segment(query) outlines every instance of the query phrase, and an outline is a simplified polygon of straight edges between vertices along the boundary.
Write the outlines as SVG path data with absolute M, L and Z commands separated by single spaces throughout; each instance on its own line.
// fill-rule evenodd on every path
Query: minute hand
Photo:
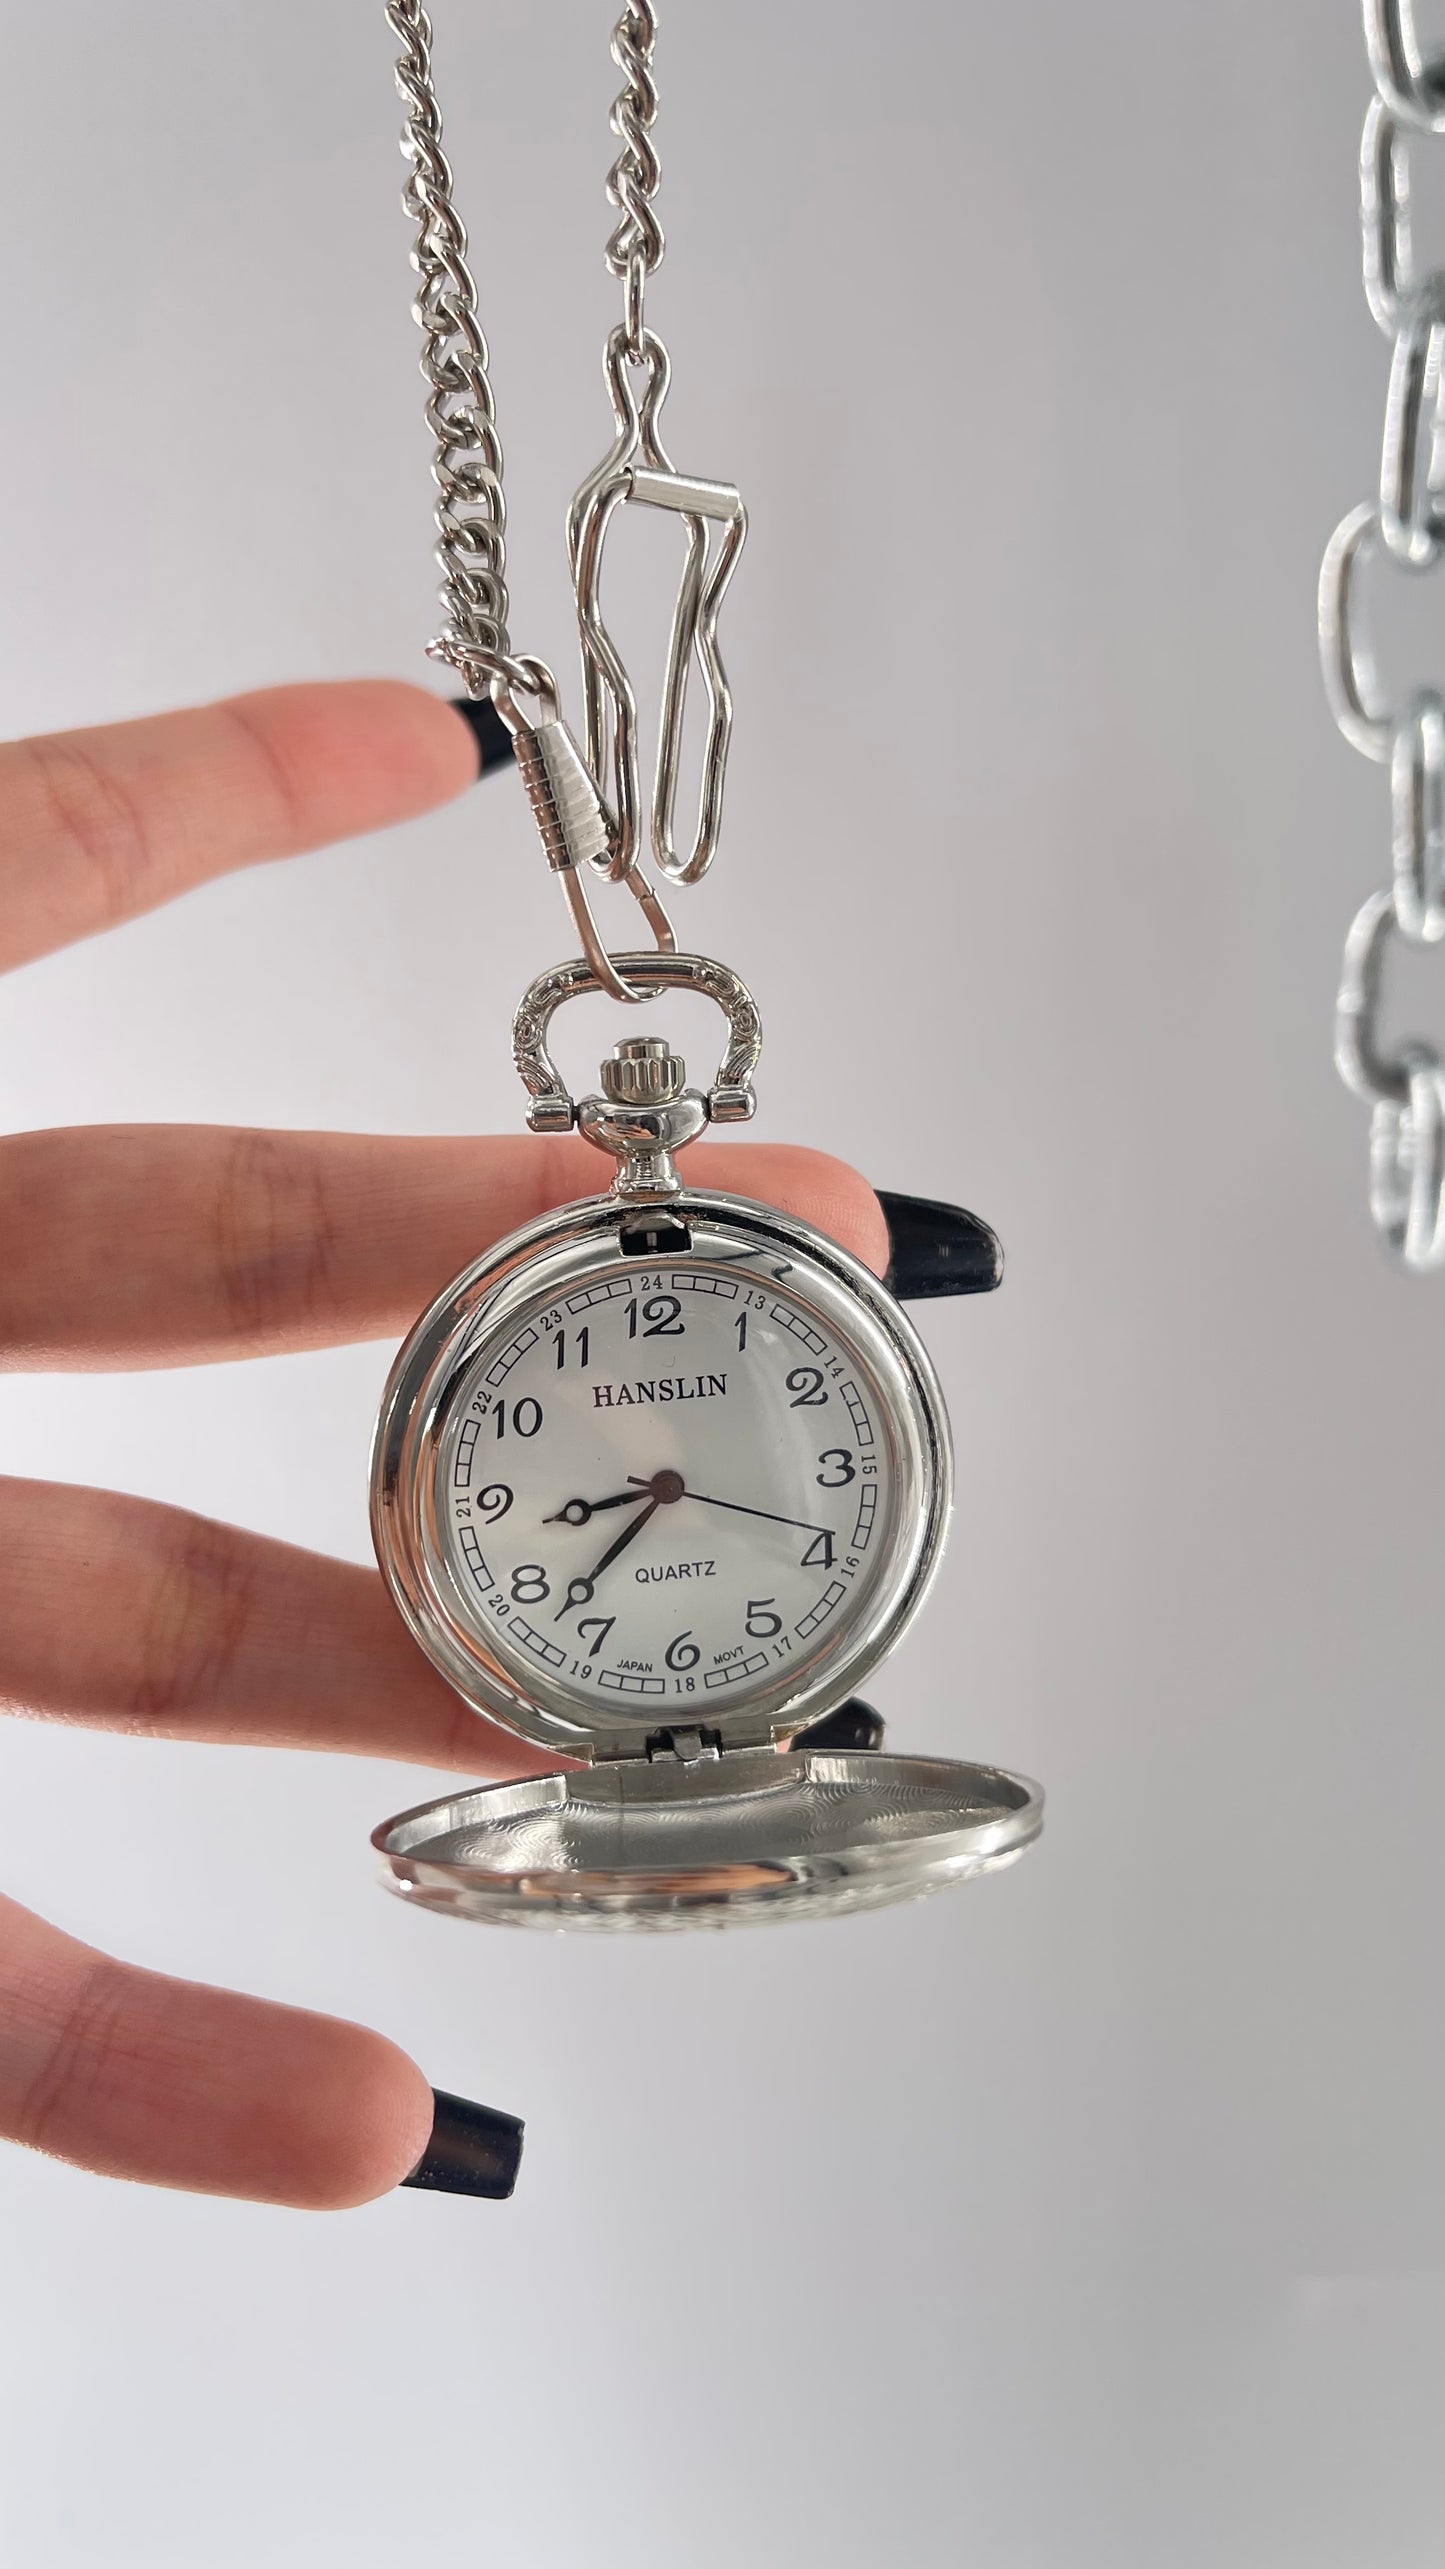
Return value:
M 588 1575 L 587 1584 L 593 1587 L 603 1573 L 641 1532 L 656 1512 L 660 1502 L 654 1498 L 650 1505 L 628 1524 Z

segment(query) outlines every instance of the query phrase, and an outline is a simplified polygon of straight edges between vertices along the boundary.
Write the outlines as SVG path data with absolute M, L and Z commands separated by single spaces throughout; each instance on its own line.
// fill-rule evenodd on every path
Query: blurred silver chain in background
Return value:
M 407 113 L 402 147 L 410 168 L 403 201 L 417 228 L 412 260 L 421 280 L 416 305 L 435 454 L 437 558 L 442 574 L 443 631 L 429 650 L 457 670 L 474 696 L 490 696 L 508 727 L 550 868 L 558 875 L 590 967 L 612 997 L 636 1002 L 652 995 L 625 980 L 598 931 L 587 890 L 588 875 L 624 886 L 640 905 L 659 952 L 675 952 L 677 942 L 656 888 L 640 870 L 637 700 L 600 606 L 604 539 L 618 509 L 631 501 L 678 516 L 687 542 L 665 666 L 650 837 L 658 868 L 672 883 L 694 883 L 709 866 L 717 842 L 733 709 L 717 642 L 717 617 L 747 526 L 736 488 L 677 474 L 661 442 L 659 419 L 671 372 L 666 347 L 644 321 L 645 282 L 663 257 L 664 236 L 653 204 L 661 172 L 651 133 L 659 101 L 651 64 L 657 24 L 652 0 L 631 0 L 615 26 L 611 50 L 625 81 L 610 116 L 620 148 L 606 186 L 619 217 L 607 245 L 607 266 L 623 283 L 624 318 L 606 342 L 605 371 L 617 431 L 611 449 L 577 492 L 566 521 L 586 697 L 585 755 L 561 717 L 558 685 L 545 661 L 513 652 L 509 632 L 502 455 L 465 230 L 456 209 L 432 70 L 430 20 L 420 0 L 387 0 L 386 18 L 403 47 L 395 77 Z M 674 847 L 674 822 L 689 678 L 696 668 L 709 704 L 696 832 L 686 855 Z
M 1445 55 L 1427 61 L 1420 52 L 1409 0 L 1364 0 L 1365 37 L 1377 93 L 1365 118 L 1360 155 L 1364 287 L 1371 314 L 1392 344 L 1378 496 L 1350 510 L 1330 540 L 1321 569 L 1318 606 L 1322 669 L 1332 710 L 1350 745 L 1391 772 L 1393 877 L 1390 886 L 1369 896 L 1349 929 L 1335 1023 L 1335 1059 L 1344 1082 L 1372 1109 L 1369 1200 L 1376 1226 L 1407 1270 L 1425 1272 L 1445 1266 L 1445 1073 L 1437 1049 L 1419 1038 L 1389 1045 L 1381 1033 L 1387 960 L 1395 939 L 1427 947 L 1445 938 L 1445 697 L 1435 686 L 1422 686 L 1397 706 L 1385 701 L 1359 615 L 1354 581 L 1362 564 L 1382 551 L 1408 570 L 1433 570 L 1445 563 L 1445 407 L 1442 403 L 1442 363 L 1445 359 L 1445 264 L 1418 270 L 1409 224 L 1410 152 L 1426 134 L 1445 137 Z

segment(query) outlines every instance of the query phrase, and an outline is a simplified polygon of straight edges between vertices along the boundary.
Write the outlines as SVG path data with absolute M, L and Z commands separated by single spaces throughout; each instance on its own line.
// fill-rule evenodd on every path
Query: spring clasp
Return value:
M 616 968 L 594 917 L 582 868 L 590 866 L 609 876 L 616 826 L 591 770 L 561 714 L 556 681 L 544 662 L 531 660 L 524 664 L 527 689 L 537 701 L 536 715 L 522 713 L 510 678 L 493 677 L 491 696 L 512 738 L 516 763 L 538 828 L 547 864 L 560 880 L 587 963 L 601 988 L 614 998 L 631 1004 L 653 995 L 634 987 Z M 660 954 L 676 951 L 676 937 L 668 915 L 648 877 L 633 863 L 620 877 L 641 907 Z

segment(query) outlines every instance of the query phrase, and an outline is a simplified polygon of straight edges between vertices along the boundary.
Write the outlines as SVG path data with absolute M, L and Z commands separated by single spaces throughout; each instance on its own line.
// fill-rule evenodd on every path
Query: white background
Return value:
M 402 1912 L 371 1887 L 367 1830 L 427 1786 L 401 1768 L 13 1731 L 1 1742 L 6 1883 L 69 1928 L 144 1962 L 367 2018 L 409 2045 L 434 2081 L 524 2112 L 529 2151 L 509 2209 L 407 2194 L 331 2220 L 115 2187 L 17 2153 L 0 2161 L 0 2478 L 7 2555 L 31 2569 L 386 2569 L 419 2551 L 563 2569 L 717 2569 L 743 2558 L 920 2569 L 1422 2569 L 1439 2561 L 1445 2277 L 1440 1975 L 1441 1290 L 1390 1273 L 1364 1216 L 1365 1119 L 1330 1072 L 1329 1015 L 1347 918 L 1388 867 L 1385 781 L 1337 742 L 1320 698 L 1311 627 L 1318 550 L 1374 473 L 1387 360 L 1358 293 L 1354 166 L 1366 71 L 1349 0 L 1040 0 L 1011 11 L 925 0 L 673 0 L 661 32 L 666 259 L 649 310 L 673 345 L 677 460 L 742 484 L 753 530 L 727 612 L 739 717 L 726 850 L 687 933 L 745 970 L 764 1004 L 763 1126 L 989 1216 L 1010 1252 L 1004 1292 L 923 1315 L 955 1411 L 963 1492 L 948 1570 L 925 1621 L 876 1689 L 899 1744 L 1001 1759 L 1047 1780 L 1049 1834 L 1014 1873 L 914 1911 L 767 1936 L 613 1944 L 500 1938 Z M 71 0 L 5 15 L 0 281 L 6 343 L 2 719 L 12 731 L 128 714 L 286 676 L 418 671 L 430 618 L 426 468 L 385 24 L 354 0 Z M 513 780 L 393 836 L 232 881 L 19 976 L 4 990 L 0 1068 L 11 1123 L 174 1118 L 412 1131 L 518 1128 L 504 1026 L 520 984 L 568 944 Z M 476 248 L 509 461 L 518 640 L 567 659 L 561 510 L 608 435 L 596 354 L 616 307 L 604 269 L 608 5 L 437 0 L 448 135 Z M 112 1482 L 363 1559 L 365 1454 L 383 1347 L 194 1374 L 9 1385 L 0 1404 L 7 1467 Z M 1404 990 L 1427 1027 L 1439 980 Z

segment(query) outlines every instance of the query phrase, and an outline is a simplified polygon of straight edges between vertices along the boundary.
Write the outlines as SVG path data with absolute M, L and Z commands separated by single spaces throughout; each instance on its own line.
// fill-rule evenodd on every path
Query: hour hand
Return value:
M 589 1573 L 574 1579 L 569 1583 L 565 1599 L 554 1620 L 560 1620 L 565 1613 L 574 1607 L 591 1602 L 595 1587 L 601 1576 L 645 1528 L 655 1514 L 661 1502 L 654 1496 L 651 1503 L 615 1539 Z
M 585 1526 L 596 1513 L 626 1505 L 634 1504 L 648 1495 L 648 1487 L 643 1485 L 590 1502 L 580 1498 L 569 1499 L 557 1512 L 543 1519 L 543 1524 L 562 1523 L 579 1528 Z

